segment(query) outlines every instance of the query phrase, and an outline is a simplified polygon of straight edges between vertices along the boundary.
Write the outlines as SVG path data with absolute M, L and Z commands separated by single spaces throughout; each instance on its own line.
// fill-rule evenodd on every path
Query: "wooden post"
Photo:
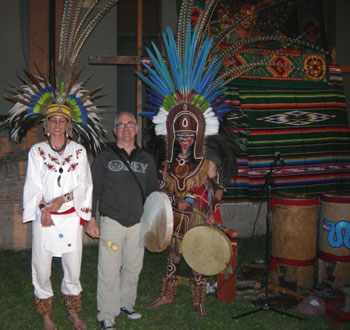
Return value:
M 89 56 L 89 64 L 102 65 L 135 65 L 137 70 L 141 72 L 141 68 L 142 44 L 142 36 L 143 32 L 142 25 L 142 18 L 143 0 L 137 0 L 137 9 L 136 13 L 137 17 L 136 43 L 136 56 L 115 56 L 107 55 Z M 142 127 L 142 119 L 138 115 L 142 110 L 142 81 L 136 77 L 136 111 L 137 113 L 136 118 L 139 126 Z M 137 138 L 137 142 L 141 147 L 142 137 L 142 130 L 140 130 Z
M 37 74 L 34 64 L 36 64 L 44 75 L 48 74 L 49 66 L 49 35 L 48 31 L 49 23 L 49 2 L 46 0 L 30 0 L 29 35 L 30 40 L 29 49 L 29 68 L 30 72 Z M 25 141 L 26 145 L 25 148 L 28 149 L 34 144 L 44 139 L 41 126 L 34 126 L 27 132 Z
M 137 51 L 137 55 L 140 59 L 142 55 L 142 7 L 143 3 L 142 0 L 137 0 Z M 137 115 L 142 111 L 142 81 L 138 78 L 136 78 L 136 107 Z M 137 142 L 140 147 L 142 144 L 142 130 L 141 128 L 137 137 Z M 140 128 L 142 127 L 142 120 L 140 116 L 137 116 L 137 117 L 138 124 Z M 139 59 L 137 66 L 136 67 L 137 71 L 141 71 L 141 63 Z
M 329 0 L 325 3 L 328 14 L 327 21 L 327 44 L 328 50 L 331 55 L 331 58 L 332 64 L 336 64 L 336 50 L 335 46 L 336 36 L 336 5 L 335 1 Z

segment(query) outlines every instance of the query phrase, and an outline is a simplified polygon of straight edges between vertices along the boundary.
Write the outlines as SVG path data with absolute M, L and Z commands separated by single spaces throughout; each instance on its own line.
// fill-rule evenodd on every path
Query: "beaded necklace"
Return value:
M 64 142 L 61 148 L 59 149 L 55 149 L 51 143 L 50 137 L 49 136 L 48 141 L 50 147 L 57 155 L 59 158 L 59 153 L 63 151 L 65 149 L 67 141 L 67 139 L 65 136 Z M 61 182 L 60 184 L 61 176 L 62 172 L 63 174 L 63 169 L 61 165 L 61 160 L 60 162 L 60 167 L 58 171 L 59 171 L 59 175 L 57 181 L 58 186 L 61 187 Z

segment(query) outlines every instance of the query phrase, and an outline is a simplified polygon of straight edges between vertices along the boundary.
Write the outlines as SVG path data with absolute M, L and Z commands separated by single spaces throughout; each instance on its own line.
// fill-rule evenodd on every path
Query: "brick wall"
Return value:
M 22 197 L 25 174 L 27 164 L 26 157 L 26 153 L 20 152 L 10 159 L 0 159 L 0 180 L 1 184 L 0 193 L 0 249 L 24 249 L 31 246 L 31 224 L 22 224 Z

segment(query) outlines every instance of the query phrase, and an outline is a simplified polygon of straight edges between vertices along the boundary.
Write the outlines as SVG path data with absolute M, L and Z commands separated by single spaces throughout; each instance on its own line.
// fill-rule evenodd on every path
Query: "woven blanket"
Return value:
M 238 179 L 227 187 L 226 197 L 233 197 L 241 199 L 251 199 L 265 194 L 262 190 L 276 152 L 281 154 L 284 160 L 284 164 L 277 162 L 274 177 L 273 192 L 289 192 L 301 194 L 318 194 L 326 192 L 350 190 L 350 129 L 348 125 L 345 101 L 341 85 L 341 73 L 338 67 L 330 66 L 330 84 L 314 84 L 313 88 L 297 88 L 297 82 L 295 88 L 270 88 L 257 84 L 257 86 L 241 84 L 238 88 L 239 98 L 243 110 L 247 115 L 246 119 L 249 128 L 248 141 L 248 152 L 246 157 L 239 159 L 239 174 Z
M 247 154 L 238 158 L 239 169 L 238 178 L 227 186 L 225 198 L 236 201 L 250 200 L 266 196 L 265 182 L 276 154 L 282 155 L 284 162 L 277 162 L 273 174 L 274 182 L 271 193 L 321 194 L 326 192 L 350 190 L 350 133 L 342 84 L 342 77 L 339 68 L 328 64 L 326 55 L 314 48 L 288 46 L 276 52 L 277 44 L 269 42 L 245 45 L 236 55 L 225 62 L 226 69 L 267 59 L 267 64 L 254 67 L 231 82 L 231 87 L 235 92 L 234 96 L 246 117 L 237 118 L 237 122 L 245 123 L 247 130 Z M 293 38 L 299 36 L 308 42 L 321 48 L 325 48 L 324 27 L 322 19 L 322 3 L 317 0 L 293 0 L 286 2 L 284 8 L 271 6 L 275 2 L 271 0 L 221 0 L 211 21 L 210 32 L 214 35 L 225 29 L 225 25 L 217 24 L 215 18 L 223 18 L 228 22 L 234 22 L 249 14 L 249 19 L 245 20 L 228 36 L 218 46 L 223 50 L 227 49 L 232 43 L 248 39 L 253 36 L 261 36 L 279 31 L 283 35 Z M 203 8 L 204 0 L 196 0 L 191 19 L 195 23 Z M 272 7 L 270 11 L 260 9 Z M 272 65 L 279 62 L 281 66 Z

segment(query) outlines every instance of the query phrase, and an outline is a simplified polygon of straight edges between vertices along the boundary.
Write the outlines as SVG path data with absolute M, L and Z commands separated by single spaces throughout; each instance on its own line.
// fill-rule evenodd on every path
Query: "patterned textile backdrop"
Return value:
M 236 55 L 225 62 L 226 68 L 268 59 L 268 64 L 256 67 L 239 75 L 231 84 L 233 98 L 238 101 L 245 116 L 236 115 L 235 120 L 239 123 L 246 125 L 245 134 L 237 132 L 247 139 L 247 153 L 239 158 L 239 172 L 237 180 L 230 183 L 227 187 L 225 198 L 235 201 L 248 201 L 265 195 L 264 185 L 266 176 L 276 153 L 280 153 L 284 159 L 285 165 L 281 168 L 281 161 L 277 164 L 272 193 L 319 194 L 332 191 L 336 192 L 350 190 L 350 130 L 348 125 L 341 73 L 337 66 L 332 66 L 327 63 L 328 59 L 324 52 L 300 46 L 284 45 L 282 51 L 275 52 L 281 45 L 274 42 L 258 42 L 243 46 Z M 232 34 L 222 41 L 220 47 L 223 51 L 234 42 L 245 40 L 252 36 L 261 36 L 273 33 L 277 30 L 284 35 L 293 38 L 299 37 L 323 49 L 325 48 L 321 2 L 316 0 L 298 0 L 284 1 L 284 7 L 270 6 L 277 1 L 268 0 L 242 1 L 222 0 L 218 5 L 212 18 L 211 33 L 216 34 L 225 28 L 225 24 L 218 24 L 216 18 L 224 18 L 228 23 L 248 14 L 250 18 L 243 21 Z M 194 24 L 203 6 L 203 1 L 197 1 L 192 14 L 192 22 Z M 281 63 L 285 66 L 267 65 L 272 63 Z

